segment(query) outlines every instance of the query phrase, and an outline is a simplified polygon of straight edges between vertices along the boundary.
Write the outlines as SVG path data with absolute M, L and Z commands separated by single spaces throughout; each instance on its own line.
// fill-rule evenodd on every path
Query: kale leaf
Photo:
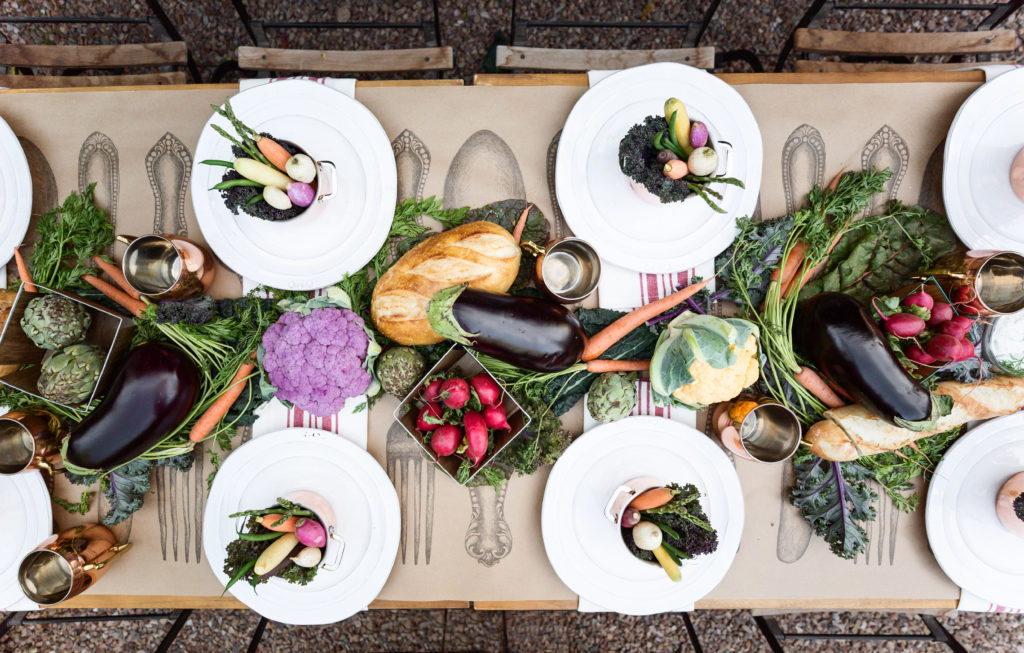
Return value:
M 100 482 L 111 509 L 103 518 L 103 523 L 110 526 L 123 522 L 133 513 L 141 508 L 146 494 L 151 487 L 150 474 L 153 465 L 151 461 L 138 458 L 112 471 Z
M 795 484 L 791 491 L 790 497 L 793 504 L 802 511 L 804 517 L 819 536 L 825 539 L 833 553 L 843 558 L 851 559 L 865 550 L 868 539 L 862 523 L 875 520 L 875 510 L 871 503 L 878 497 L 866 484 L 872 474 L 865 468 L 856 463 L 843 463 L 826 461 L 808 452 L 802 452 L 798 458 L 794 458 Z

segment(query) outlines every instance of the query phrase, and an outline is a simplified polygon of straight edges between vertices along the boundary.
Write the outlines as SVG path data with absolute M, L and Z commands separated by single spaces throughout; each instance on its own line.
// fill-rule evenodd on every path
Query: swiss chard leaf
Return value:
M 110 472 L 103 482 L 105 495 L 111 508 L 103 518 L 103 523 L 110 526 L 123 522 L 133 513 L 141 508 L 146 494 L 151 487 L 150 478 L 150 473 L 153 466 L 153 462 L 142 459 L 136 459 Z
M 875 520 L 875 510 L 871 503 L 878 497 L 865 483 L 872 477 L 867 469 L 855 463 L 842 463 L 826 461 L 806 452 L 794 465 L 796 481 L 790 496 L 794 505 L 801 510 L 805 518 L 819 536 L 823 537 L 837 556 L 850 559 L 865 550 L 868 538 L 862 523 Z

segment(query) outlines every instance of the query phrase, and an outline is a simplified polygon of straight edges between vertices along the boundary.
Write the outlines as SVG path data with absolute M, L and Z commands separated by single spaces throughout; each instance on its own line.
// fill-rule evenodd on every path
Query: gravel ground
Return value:
M 565 612 L 480 612 L 469 610 L 368 611 L 340 624 L 322 627 L 293 627 L 270 624 L 259 650 L 410 651 L 690 651 L 683 621 L 676 615 L 637 617 Z M 0 651 L 31 653 L 68 650 L 110 653 L 155 649 L 170 625 L 165 620 L 19 627 L 0 639 Z M 723 50 L 752 49 L 769 70 L 790 31 L 802 14 L 805 4 L 775 0 L 724 0 L 701 43 Z M 455 49 L 455 69 L 441 76 L 468 80 L 480 70 L 495 32 L 510 30 L 512 2 L 438 0 L 441 42 Z M 219 63 L 233 59 L 236 46 L 250 41 L 230 2 L 192 2 L 164 0 L 164 7 L 188 43 L 206 81 Z M 699 19 L 705 3 L 596 0 L 520 0 L 518 17 L 541 20 L 638 20 L 686 22 Z M 432 19 L 433 3 L 422 0 L 362 2 L 347 0 L 288 3 L 248 0 L 249 13 L 254 19 L 419 22 Z M 249 611 L 196 611 L 170 650 L 184 652 L 243 651 L 259 617 Z M 422 29 L 269 31 L 271 43 L 280 47 L 370 49 L 423 46 Z M 528 45 L 603 48 L 645 48 L 678 47 L 683 35 L 672 29 L 535 30 L 527 34 Z M 149 26 L 19 26 L 0 23 L 0 42 L 79 44 L 138 42 L 157 39 Z M 978 19 L 969 12 L 899 12 L 883 10 L 856 14 L 837 12 L 823 24 L 833 28 L 898 31 L 943 31 L 968 28 Z M 939 619 L 970 651 L 1024 652 L 1024 616 L 962 614 Z M 886 613 L 855 613 L 812 613 L 779 617 L 784 630 L 803 632 L 926 632 L 916 617 Z M 692 617 L 706 651 L 767 651 L 748 611 L 706 611 Z M 144 2 L 121 0 L 7 0 L 0 5 L 0 15 L 148 15 Z M 842 651 L 945 651 L 940 644 L 843 644 Z M 1012 59 L 1024 61 L 1024 11 L 1020 11 L 1003 25 L 1018 32 L 1018 47 Z M 833 651 L 838 647 L 829 643 L 787 642 L 787 651 Z M 734 63 L 726 70 L 749 70 L 746 63 Z

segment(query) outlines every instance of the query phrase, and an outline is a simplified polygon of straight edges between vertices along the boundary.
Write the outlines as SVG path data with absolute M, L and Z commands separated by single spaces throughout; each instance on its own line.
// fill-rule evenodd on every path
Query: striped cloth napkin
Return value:
M 995 613 L 1018 614 L 1024 613 L 1024 607 L 1012 607 L 995 604 L 979 596 L 962 589 L 960 598 L 957 608 L 958 611 L 969 611 Z
M 264 84 L 287 80 L 303 80 L 310 81 L 324 85 L 343 93 L 348 96 L 354 98 L 355 87 L 356 79 L 350 78 L 316 77 L 308 76 L 294 76 L 290 77 L 266 78 L 239 79 L 239 90 L 242 91 Z

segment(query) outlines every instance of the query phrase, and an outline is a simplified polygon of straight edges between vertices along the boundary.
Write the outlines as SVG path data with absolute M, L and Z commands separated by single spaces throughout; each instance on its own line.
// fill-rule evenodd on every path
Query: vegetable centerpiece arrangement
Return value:
M 619 143 L 619 163 L 621 171 L 628 177 L 634 190 L 643 197 L 656 199 L 662 203 L 680 202 L 693 195 L 700 196 L 714 211 L 721 213 L 725 211 L 715 202 L 723 199 L 722 193 L 712 188 L 711 184 L 728 184 L 744 188 L 743 181 L 715 173 L 719 165 L 719 155 L 710 136 L 708 126 L 702 121 L 690 121 L 685 104 L 676 98 L 670 98 L 665 103 L 664 116 L 650 116 L 630 129 Z
M 232 153 L 236 158 L 232 161 L 207 159 L 202 164 L 227 167 L 221 181 L 210 189 L 220 191 L 227 207 L 235 214 L 240 210 L 253 217 L 273 221 L 289 220 L 301 214 L 317 198 L 318 164 L 297 146 L 286 141 L 277 141 L 269 134 L 256 132 L 236 118 L 229 101 L 225 100 L 224 107 L 211 105 L 214 111 L 228 120 L 236 133 L 234 137 L 217 125 L 213 125 L 214 130 L 232 143 Z

